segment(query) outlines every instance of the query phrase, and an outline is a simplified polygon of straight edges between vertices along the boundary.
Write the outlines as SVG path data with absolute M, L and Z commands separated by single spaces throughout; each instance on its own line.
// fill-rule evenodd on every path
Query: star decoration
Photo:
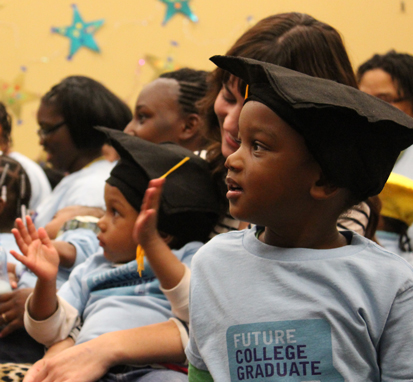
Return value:
M 103 25 L 104 21 L 103 19 L 90 22 L 84 22 L 78 10 L 77 6 L 74 4 L 72 5 L 73 11 L 73 21 L 71 26 L 65 27 L 53 27 L 52 30 L 53 33 L 57 33 L 63 36 L 68 37 L 71 41 L 70 50 L 68 58 L 70 60 L 79 49 L 83 46 L 97 52 L 101 52 L 99 48 L 93 37 L 94 33 Z
M 165 59 L 160 58 L 152 55 L 145 55 L 145 57 L 142 63 L 143 64 L 147 63 L 154 71 L 155 72 L 154 79 L 159 77 L 162 73 L 178 70 L 181 66 L 176 63 L 174 59 L 170 56 L 169 56 Z
M 163 21 L 162 25 L 165 25 L 176 13 L 180 13 L 189 18 L 191 21 L 196 22 L 198 21 L 198 17 L 194 14 L 192 12 L 189 6 L 189 0 L 159 0 L 161 1 L 167 5 L 166 13 Z
M 34 100 L 40 98 L 37 94 L 28 91 L 24 89 L 24 80 L 25 75 L 24 73 L 25 69 L 22 67 L 22 73 L 19 73 L 15 79 L 11 82 L 0 79 L 0 101 L 4 103 L 6 107 L 8 107 L 17 118 L 19 123 L 21 123 L 21 117 L 22 105 L 26 103 Z

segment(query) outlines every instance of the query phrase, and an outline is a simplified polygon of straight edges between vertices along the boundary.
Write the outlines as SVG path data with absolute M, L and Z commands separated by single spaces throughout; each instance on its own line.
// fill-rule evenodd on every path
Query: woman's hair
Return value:
M 105 143 L 106 139 L 105 135 L 101 132 L 94 129 L 93 126 L 103 126 L 119 130 L 123 130 L 133 117 L 128 105 L 119 98 L 102 84 L 90 78 L 83 76 L 69 76 L 53 87 L 41 98 L 43 102 L 56 108 L 56 112 L 60 114 L 68 127 L 72 138 L 77 148 L 82 149 L 98 149 Z
M 264 18 L 244 33 L 227 52 L 226 55 L 250 58 L 275 64 L 313 76 L 333 80 L 340 83 L 357 88 L 357 82 L 348 56 L 340 34 L 332 27 L 306 14 L 298 13 L 282 13 Z M 222 176 L 225 161 L 221 152 L 221 135 L 218 121 L 214 111 L 214 104 L 223 84 L 230 81 L 231 75 L 222 69 L 216 68 L 209 77 L 209 89 L 206 96 L 200 102 L 200 107 L 207 122 L 206 136 L 214 142 L 209 148 L 207 158 L 213 167 L 215 176 Z M 240 93 L 244 94 L 245 84 L 240 80 Z
M 359 67 L 357 73 L 357 80 L 360 81 L 364 74 L 368 71 L 376 69 L 380 69 L 389 74 L 397 86 L 398 95 L 409 99 L 413 106 L 413 56 L 405 53 L 398 53 L 392 50 L 383 55 L 376 54 Z
M 181 107 L 184 114 L 200 114 L 196 103 L 206 95 L 207 89 L 207 78 L 208 72 L 200 70 L 196 70 L 189 68 L 183 68 L 171 72 L 167 72 L 160 75 L 160 78 L 167 78 L 177 80 L 179 87 L 179 91 L 178 102 Z

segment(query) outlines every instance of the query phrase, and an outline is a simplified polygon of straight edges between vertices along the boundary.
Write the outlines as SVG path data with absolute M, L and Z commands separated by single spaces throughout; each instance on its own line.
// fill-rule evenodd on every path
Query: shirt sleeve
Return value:
M 90 256 L 98 251 L 99 247 L 99 242 L 95 233 L 91 230 L 83 228 L 78 228 L 78 229 L 66 231 L 61 235 L 56 238 L 56 241 L 65 241 L 71 244 L 75 247 L 76 251 L 76 257 L 74 265 L 69 269 L 72 269 L 76 266 L 82 263 Z
M 39 321 L 34 320 L 28 313 L 28 305 L 32 295 L 32 293 L 26 301 L 24 320 L 24 324 L 27 331 L 36 341 L 48 347 L 59 341 L 66 339 L 74 327 L 78 326 L 80 323 L 80 318 L 78 314 L 78 311 L 58 295 L 58 307 L 55 313 L 50 317 L 45 320 Z
M 389 313 L 387 321 L 378 347 L 378 351 L 382 382 L 413 381 L 412 347 L 413 341 L 413 287 L 410 288 L 397 295 Z
M 181 320 L 188 324 L 189 320 L 189 298 L 190 278 L 191 272 L 187 265 L 184 264 L 185 268 L 185 273 L 178 285 L 171 289 L 165 289 L 160 287 L 161 290 L 171 303 L 172 313 Z

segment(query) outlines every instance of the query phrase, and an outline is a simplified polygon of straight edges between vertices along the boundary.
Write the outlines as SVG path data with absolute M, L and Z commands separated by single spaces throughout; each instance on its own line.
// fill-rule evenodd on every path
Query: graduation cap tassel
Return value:
M 138 265 L 137 270 L 139 274 L 140 277 L 142 277 L 142 272 L 144 269 L 144 257 L 145 253 L 143 249 L 140 244 L 137 247 L 136 253 L 136 257 L 137 265 Z M 159 178 L 165 178 L 171 173 L 177 169 L 190 159 L 189 157 L 186 157 L 178 163 Z

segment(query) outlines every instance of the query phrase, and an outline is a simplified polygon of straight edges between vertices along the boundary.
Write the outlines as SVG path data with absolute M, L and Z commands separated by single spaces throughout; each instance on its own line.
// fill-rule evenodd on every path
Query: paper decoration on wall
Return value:
M 35 93 L 28 91 L 24 88 L 25 74 L 26 68 L 22 67 L 22 72 L 17 75 L 13 81 L 6 81 L 0 78 L 0 101 L 4 103 L 9 110 L 17 117 L 17 123 L 21 124 L 21 117 L 22 105 L 28 102 L 38 99 L 40 97 Z
M 154 79 L 159 77 L 163 73 L 173 71 L 179 69 L 181 66 L 177 64 L 172 56 L 169 56 L 165 59 L 156 56 L 150 55 L 145 55 L 144 59 L 141 59 L 139 62 L 141 66 L 147 64 L 153 69 L 155 73 L 154 75 Z
M 71 26 L 65 27 L 52 27 L 51 31 L 54 33 L 57 33 L 63 36 L 67 37 L 71 40 L 70 47 L 70 51 L 68 57 L 69 61 L 79 49 L 83 46 L 97 52 L 101 52 L 99 48 L 93 37 L 94 33 L 103 25 L 104 19 L 88 22 L 83 21 L 77 7 L 74 3 L 72 6 L 73 10 L 73 21 Z
M 166 4 L 167 8 L 166 7 L 166 12 L 162 25 L 166 25 L 166 24 L 175 14 L 180 13 L 182 14 L 194 22 L 198 22 L 198 18 L 191 10 L 189 6 L 189 0 L 159 0 L 162 2 Z

